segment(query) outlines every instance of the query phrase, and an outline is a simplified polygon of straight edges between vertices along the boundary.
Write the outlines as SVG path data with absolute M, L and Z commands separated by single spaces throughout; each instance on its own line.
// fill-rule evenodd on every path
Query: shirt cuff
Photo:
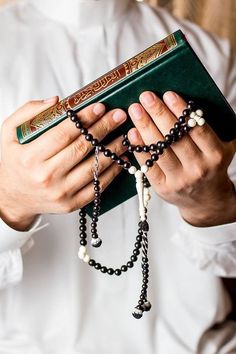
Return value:
M 8 251 L 22 248 L 31 237 L 33 234 L 44 228 L 49 225 L 48 224 L 48 223 L 41 225 L 43 221 L 43 216 L 39 215 L 31 226 L 31 228 L 27 231 L 23 232 L 21 231 L 17 231 L 13 229 L 9 226 L 1 219 L 0 220 L 0 253 Z
M 196 227 L 189 224 L 183 220 L 182 221 L 179 230 L 181 235 L 182 233 L 187 234 L 190 238 L 202 243 L 211 245 L 215 245 L 228 242 L 236 241 L 236 222 L 220 225 L 208 227 Z

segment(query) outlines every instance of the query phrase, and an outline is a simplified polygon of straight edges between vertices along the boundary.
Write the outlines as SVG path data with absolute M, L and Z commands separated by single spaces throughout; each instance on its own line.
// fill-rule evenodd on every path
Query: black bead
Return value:
M 121 276 L 121 270 L 120 269 L 116 269 L 115 271 L 115 275 L 119 276 L 120 274 Z
M 143 149 L 142 148 L 140 145 L 137 145 L 135 148 L 135 152 L 139 153 L 142 152 Z
M 190 100 L 189 102 L 188 100 L 187 108 L 192 111 L 196 109 L 196 105 L 194 101 Z
M 102 273 L 107 273 L 107 271 L 108 271 L 106 266 L 102 266 L 100 270 Z
M 183 109 L 182 115 L 185 117 L 190 115 L 190 110 L 189 109 L 185 109 L 184 111 Z
M 94 259 L 90 259 L 88 264 L 91 266 L 94 266 L 96 263 Z
M 96 263 L 94 267 L 96 268 L 94 269 L 100 270 L 101 268 L 101 264 L 100 263 Z
M 142 261 L 143 263 L 147 263 L 148 262 L 148 258 L 146 257 L 142 257 Z
M 142 224 L 141 227 L 144 232 L 148 232 L 149 230 L 149 225 L 147 221 L 145 219 L 143 222 L 142 220 Z
M 174 124 L 174 128 L 177 130 L 181 129 L 179 128 L 181 127 L 179 122 L 177 122 Z
M 80 245 L 85 246 L 87 245 L 87 241 L 85 239 L 81 239 L 80 241 Z
M 129 153 L 130 152 L 133 152 L 134 151 L 134 147 L 130 145 L 128 148 Z
M 173 140 L 174 135 L 175 137 L 176 132 L 175 128 L 171 128 L 169 132 L 172 137 Z
M 165 135 L 165 141 L 170 145 L 172 143 L 173 139 L 171 135 L 170 134 L 166 134 L 168 135 Z
M 98 221 L 98 217 L 97 216 L 93 216 L 92 219 L 93 222 L 97 222 Z
M 138 235 L 136 238 L 136 241 L 139 243 L 141 243 L 142 239 L 142 236 Z
M 85 139 L 88 141 L 92 141 L 93 139 L 93 138 L 92 134 L 89 134 L 89 133 L 85 135 Z
M 140 249 L 142 245 L 142 243 L 140 242 L 135 242 L 134 246 L 136 250 L 137 249 Z
M 187 133 L 189 132 L 191 128 L 187 125 L 186 124 L 183 128 L 183 130 L 186 134 Z
M 94 205 L 93 207 L 93 211 L 95 211 L 99 212 L 101 208 L 99 205 Z
M 186 120 L 187 119 L 183 116 L 180 116 L 178 119 L 178 120 L 180 124 L 184 124 Z
M 94 194 L 96 198 L 99 198 L 101 194 L 99 193 L 101 192 L 95 192 L 95 194 Z
M 140 252 L 138 249 L 134 249 L 133 251 L 133 255 L 136 256 L 137 256 L 141 253 Z
M 82 224 L 81 226 L 80 224 L 79 230 L 82 231 L 86 231 L 87 227 L 86 229 L 86 225 Z
M 100 183 L 98 179 L 95 179 L 93 182 L 94 185 L 99 185 Z
M 147 263 L 143 263 L 142 266 L 143 269 L 149 269 L 149 264 Z
M 146 301 L 143 305 L 144 312 L 145 311 L 150 311 L 150 310 L 152 306 L 150 302 L 148 301 Z
M 151 155 L 151 160 L 153 161 L 157 161 L 159 157 L 158 154 L 155 153 Z
M 125 265 L 124 264 L 121 268 L 122 273 L 123 272 L 126 272 L 127 270 L 127 266 Z
M 99 186 L 95 186 L 94 189 L 94 191 L 100 191 L 100 187 Z
M 125 169 L 129 169 L 131 167 L 131 163 L 127 161 L 125 161 L 123 166 Z
M 72 110 L 68 110 L 66 113 L 67 117 L 70 118 L 75 115 L 75 112 Z
M 95 204 L 93 205 L 100 205 L 101 201 L 100 198 L 95 198 L 93 203 Z
M 91 232 L 92 239 L 93 238 L 98 238 L 98 234 L 95 230 L 95 232 Z
M 149 146 L 145 146 L 147 145 L 143 146 L 143 152 L 149 152 L 150 150 Z
M 93 211 L 92 215 L 94 216 L 92 217 L 98 217 L 98 212 L 94 211 Z
M 100 145 L 99 144 L 98 149 L 100 152 L 104 152 L 105 150 L 105 149 L 104 145 Z
M 107 149 L 104 151 L 104 155 L 107 157 L 110 157 L 112 153 L 109 149 Z
M 93 139 L 91 142 L 92 146 L 97 146 L 98 144 L 98 139 Z
M 156 147 L 160 149 L 162 146 L 162 141 L 158 141 L 156 145 L 158 146 Z
M 86 213 L 84 209 L 81 209 L 79 213 L 80 216 L 82 217 L 86 216 Z
M 114 269 L 110 268 L 109 268 L 107 272 L 109 275 L 113 275 L 114 273 Z
M 145 297 L 142 293 L 140 296 L 140 300 L 145 300 Z
M 79 223 L 82 224 L 86 224 L 87 221 L 86 218 L 82 218 L 84 217 L 80 218 Z
M 77 129 L 81 129 L 83 126 L 81 122 L 77 120 L 75 125 Z
M 161 148 L 157 148 L 156 152 L 158 155 L 162 155 L 163 153 L 163 149 Z
M 126 139 L 122 141 L 122 145 L 125 146 L 129 146 L 129 141 Z
M 89 131 L 85 128 L 81 128 L 80 132 L 81 130 L 81 134 L 86 135 L 88 132 Z
M 127 267 L 130 268 L 131 268 L 135 265 L 134 264 L 132 261 L 128 261 L 127 263 Z
M 146 162 L 146 164 L 148 167 L 152 167 L 153 165 L 153 161 L 150 159 L 149 158 Z
M 151 144 L 149 147 L 149 148 L 151 151 L 155 151 L 157 147 L 156 144 Z
M 178 135 L 178 139 L 181 139 L 183 137 L 184 133 L 180 131 L 179 130 L 177 137 Z
M 114 153 L 113 152 L 110 156 L 113 161 L 114 161 L 118 160 L 118 156 Z
M 124 165 L 124 160 L 120 158 L 118 159 L 117 159 L 116 163 L 119 165 Z
M 163 150 L 167 148 L 168 146 L 168 144 L 164 141 L 162 141 L 161 144 L 160 148 Z
M 85 231 L 81 231 L 83 232 L 80 232 L 79 237 L 82 238 L 86 238 L 87 236 L 86 232 Z
M 97 231 L 96 227 L 92 227 L 91 229 L 91 233 L 94 234 L 98 233 L 97 232 Z
M 138 256 L 132 255 L 130 258 L 130 259 L 132 262 L 136 262 L 138 258 L 136 257 Z

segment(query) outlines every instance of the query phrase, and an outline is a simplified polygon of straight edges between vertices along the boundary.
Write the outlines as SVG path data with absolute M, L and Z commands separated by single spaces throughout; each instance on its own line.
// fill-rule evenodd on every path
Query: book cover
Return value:
M 236 138 L 236 115 L 186 39 L 184 34 L 179 30 L 165 38 L 107 73 L 61 101 L 54 106 L 30 120 L 17 127 L 17 136 L 20 143 L 28 143 L 47 130 L 59 123 L 66 118 L 66 111 L 71 108 L 76 112 L 94 102 L 103 102 L 108 110 L 119 107 L 127 112 L 130 105 L 138 100 L 140 94 L 144 91 L 153 91 L 160 97 L 168 90 L 174 91 L 187 100 L 193 98 L 203 109 L 205 118 L 222 140 L 229 141 Z M 131 175 L 124 171 L 111 184 L 102 195 L 102 204 L 101 214 L 121 203 L 136 194 L 135 184 Z M 110 134 L 104 141 L 105 143 L 126 132 L 133 125 L 129 118 L 124 125 Z M 89 214 L 92 208 L 88 207 Z

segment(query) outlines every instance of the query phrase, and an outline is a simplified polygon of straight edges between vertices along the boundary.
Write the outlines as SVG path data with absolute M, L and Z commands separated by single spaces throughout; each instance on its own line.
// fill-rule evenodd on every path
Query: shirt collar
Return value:
M 75 25 L 81 29 L 95 26 L 104 24 L 108 24 L 114 21 L 121 16 L 125 11 L 129 4 L 135 0 L 30 0 L 30 3 L 48 18 L 68 24 Z

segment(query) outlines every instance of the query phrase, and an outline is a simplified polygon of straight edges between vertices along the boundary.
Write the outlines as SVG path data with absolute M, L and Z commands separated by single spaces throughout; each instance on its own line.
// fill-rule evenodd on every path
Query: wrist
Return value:
M 4 211 L 0 210 L 0 216 L 1 218 L 8 226 L 17 231 L 22 231 L 20 232 L 28 231 L 31 227 L 31 226 L 34 222 L 37 216 L 38 215 L 23 215 L 21 216 L 15 215 L 12 213 L 7 213 Z
M 198 227 L 208 227 L 215 226 L 232 223 L 236 222 L 236 196 L 235 187 L 232 191 L 232 184 L 230 193 L 222 196 L 219 195 L 217 201 L 215 198 L 205 203 L 201 203 L 193 208 L 183 209 L 180 208 L 180 212 L 182 217 L 185 221 L 193 226 Z

